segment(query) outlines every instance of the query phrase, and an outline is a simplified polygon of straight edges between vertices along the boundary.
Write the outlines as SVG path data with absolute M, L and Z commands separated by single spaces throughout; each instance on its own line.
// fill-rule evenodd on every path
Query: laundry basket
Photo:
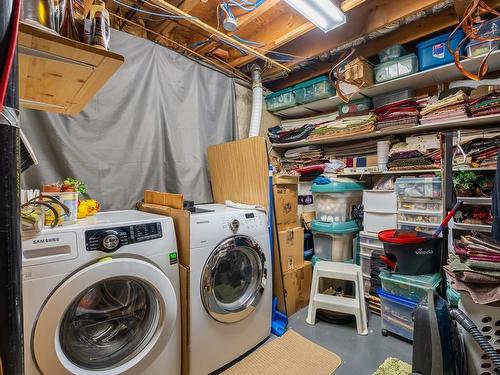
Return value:
M 488 340 L 495 350 L 500 351 L 500 307 L 496 306 L 482 305 L 476 304 L 472 299 L 469 293 L 465 292 L 461 292 L 461 300 L 458 307 L 473 321 L 480 331 Z M 470 334 L 462 330 L 466 350 L 469 374 L 490 375 L 495 375 L 492 362 L 488 358 Z

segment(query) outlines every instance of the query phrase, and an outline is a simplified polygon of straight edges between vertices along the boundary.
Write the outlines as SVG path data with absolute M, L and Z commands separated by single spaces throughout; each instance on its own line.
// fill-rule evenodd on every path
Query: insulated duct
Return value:
M 251 120 L 250 124 L 249 137 L 254 137 L 259 135 L 260 131 L 261 119 L 262 115 L 263 95 L 263 90 L 261 76 L 261 69 L 258 64 L 254 64 L 251 68 L 252 78 L 252 90 L 253 94 Z

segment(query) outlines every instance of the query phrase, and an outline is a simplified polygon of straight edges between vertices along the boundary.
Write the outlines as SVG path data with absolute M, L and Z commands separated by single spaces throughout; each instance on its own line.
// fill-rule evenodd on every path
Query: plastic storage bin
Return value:
M 363 185 L 355 182 L 344 181 L 340 180 L 334 180 L 328 184 L 319 184 L 313 183 L 311 190 L 312 191 L 316 214 L 316 219 L 320 221 L 332 223 L 338 223 L 352 220 L 352 207 L 361 204 L 362 198 Z
M 386 335 L 389 332 L 396 334 L 410 340 L 413 340 L 413 322 L 412 315 L 417 303 L 413 301 L 398 297 L 392 295 L 383 291 L 381 288 L 377 292 L 381 300 L 382 335 Z
M 363 231 L 359 233 L 361 251 L 363 251 L 363 246 L 370 247 L 368 248 L 375 249 L 382 249 L 383 251 L 383 244 L 378 238 L 378 234 L 376 233 L 372 233 L 364 231 Z
M 442 211 L 442 205 L 441 201 L 437 199 L 417 198 L 410 198 L 402 196 L 398 198 L 398 210 L 410 210 L 431 211 L 433 212 L 438 211 Z
M 486 54 L 491 50 L 493 51 L 498 50 L 500 45 L 500 41 L 474 41 L 476 42 L 471 42 L 467 45 L 466 49 L 466 53 L 468 57 L 473 57 L 481 55 Z
M 421 299 L 427 295 L 428 290 L 436 290 L 441 281 L 441 273 L 414 276 L 397 274 L 398 273 L 392 273 L 382 270 L 379 276 L 382 283 L 382 289 L 386 292 L 391 294 L 397 297 L 401 297 L 416 302 L 420 302 Z
M 389 104 L 393 103 L 410 98 L 414 97 L 414 91 L 411 89 L 404 89 L 395 91 L 378 95 L 372 98 L 374 108 L 379 108 Z
M 388 47 L 381 50 L 378 54 L 381 63 L 387 62 L 388 61 L 393 60 L 401 56 L 406 54 L 408 52 L 400 45 L 393 45 Z
M 361 267 L 363 276 L 370 276 L 371 272 L 371 256 L 372 255 L 368 256 L 361 254 Z
M 396 180 L 395 185 L 396 189 L 396 193 L 399 200 L 401 197 L 420 198 L 441 198 L 441 177 L 402 177 L 397 179 Z
M 364 296 L 365 298 L 369 298 L 370 296 L 371 281 L 371 277 L 366 275 L 363 275 Z
M 421 224 L 421 223 L 426 224 L 435 224 L 435 226 L 441 222 L 443 218 L 443 213 L 440 211 L 430 211 L 408 210 L 398 210 L 398 222 L 409 222 Z
M 314 249 L 315 257 L 325 260 L 341 262 L 353 258 L 353 241 L 355 236 L 359 229 L 354 221 L 336 224 L 329 224 L 313 220 L 311 227 L 313 235 Z
M 360 99 L 354 100 L 347 103 L 340 103 L 338 107 L 338 111 L 340 115 L 353 114 L 357 112 L 360 112 L 368 110 L 372 107 L 372 103 L 371 99 L 367 98 L 362 98 Z
M 403 230 L 416 231 L 423 232 L 429 234 L 433 234 L 437 226 L 438 225 L 429 225 L 425 226 L 422 224 L 411 223 L 405 222 L 398 222 L 397 228 Z
M 387 62 L 374 66 L 375 82 L 379 83 L 395 79 L 409 75 L 418 72 L 418 57 L 414 54 L 409 54 Z
M 302 104 L 312 102 L 318 100 L 325 99 L 330 97 L 335 96 L 335 90 L 327 76 L 321 76 L 316 78 L 303 82 L 293 87 L 293 92 L 297 103 Z
M 377 233 L 383 230 L 388 229 L 394 229 L 397 224 L 397 213 L 384 213 L 372 212 L 364 211 L 364 218 L 363 223 L 364 231 Z
M 397 209 L 397 203 L 396 194 L 395 190 L 363 190 L 363 207 L 365 211 L 373 212 L 386 213 L 395 213 Z
M 453 55 L 447 50 L 447 41 L 450 33 L 446 33 L 424 41 L 416 45 L 421 71 L 450 63 L 454 61 Z M 465 36 L 464 31 L 460 30 L 455 32 L 450 42 L 452 50 L 454 50 Z M 463 55 L 465 44 L 463 42 L 461 49 L 460 54 Z
M 287 88 L 270 94 L 265 97 L 266 104 L 267 110 L 272 112 L 292 107 L 296 105 L 295 97 L 293 93 L 292 88 Z

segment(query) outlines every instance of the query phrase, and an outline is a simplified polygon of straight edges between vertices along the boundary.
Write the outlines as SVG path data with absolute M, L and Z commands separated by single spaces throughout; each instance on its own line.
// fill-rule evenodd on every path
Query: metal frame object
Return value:
M 267 270 L 265 267 L 265 257 L 261 248 L 252 238 L 242 235 L 236 235 L 223 240 L 220 244 L 216 246 L 205 264 L 202 273 L 200 289 L 202 302 L 208 314 L 221 323 L 234 323 L 242 320 L 249 316 L 255 309 L 262 297 L 267 280 Z M 232 252 L 242 252 L 249 260 L 252 265 L 252 282 L 247 287 L 243 294 L 235 301 L 229 303 L 225 303 L 217 298 L 215 287 L 215 281 L 219 266 L 222 260 Z

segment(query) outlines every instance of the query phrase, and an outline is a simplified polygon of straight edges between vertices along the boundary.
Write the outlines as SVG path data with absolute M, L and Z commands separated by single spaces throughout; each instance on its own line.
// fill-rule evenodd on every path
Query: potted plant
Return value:
M 453 176 L 453 183 L 457 196 L 462 197 L 470 197 L 474 195 L 477 185 L 478 175 L 472 171 L 457 171 Z

